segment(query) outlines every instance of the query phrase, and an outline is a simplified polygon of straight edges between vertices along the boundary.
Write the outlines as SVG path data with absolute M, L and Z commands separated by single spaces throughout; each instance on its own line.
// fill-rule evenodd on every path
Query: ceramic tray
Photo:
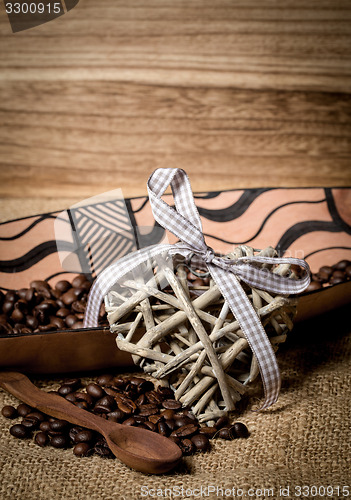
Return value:
M 351 188 L 263 188 L 261 189 L 234 190 L 196 194 L 195 199 L 202 221 L 207 244 L 218 252 L 225 253 L 241 243 L 257 248 L 263 248 L 270 245 L 276 247 L 281 256 L 305 258 L 315 273 L 321 265 L 332 265 L 343 259 L 351 259 Z M 65 373 L 106 368 L 126 367 L 133 364 L 128 354 L 118 351 L 115 342 L 115 334 L 110 333 L 108 329 L 90 329 L 59 331 L 44 334 L 0 336 L 0 368 L 11 368 L 31 373 Z M 75 274 L 74 270 L 68 272 L 63 269 L 57 250 L 54 228 L 54 222 L 60 211 L 20 219 L 0 224 L 0 288 L 5 291 L 27 287 L 32 279 L 47 280 L 53 287 L 58 280 L 65 279 L 72 280 Z M 119 201 L 110 200 L 70 210 L 70 219 L 76 230 L 87 217 L 93 220 L 97 230 L 101 230 L 109 240 L 114 251 L 102 262 L 97 260 L 91 276 L 92 280 L 101 267 L 137 248 L 159 242 L 163 233 L 154 221 L 147 196 L 125 200 L 122 205 Z M 300 296 L 296 321 L 300 322 L 351 302 L 351 282 L 347 282 Z M 84 268 L 84 259 L 88 259 L 88 251 L 83 244 L 77 257 L 82 265 L 76 272 Z M 138 238 L 130 237 L 137 228 L 142 228 Z M 111 220 L 117 229 L 115 236 L 111 232 Z M 119 226 L 125 228 L 127 223 L 131 231 L 118 231 Z M 170 242 L 176 241 L 173 235 L 167 235 Z M 69 248 L 72 242 L 62 242 Z

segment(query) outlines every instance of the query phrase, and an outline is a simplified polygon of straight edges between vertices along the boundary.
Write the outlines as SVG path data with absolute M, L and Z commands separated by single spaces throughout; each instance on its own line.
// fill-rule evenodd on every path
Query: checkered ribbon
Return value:
M 98 276 L 91 289 L 87 305 L 84 323 L 85 327 L 96 327 L 102 300 L 115 283 L 119 281 L 128 273 L 144 262 L 166 252 L 171 255 L 180 254 L 186 257 L 194 256 L 193 261 L 204 262 L 244 333 L 258 363 L 265 391 L 265 400 L 261 410 L 271 406 L 278 398 L 281 382 L 279 369 L 273 349 L 254 307 L 240 284 L 240 280 L 254 287 L 279 294 L 297 294 L 305 290 L 310 281 L 309 265 L 303 260 L 292 258 L 272 258 L 260 256 L 242 257 L 232 260 L 218 256 L 205 242 L 200 217 L 195 204 L 188 176 L 183 169 L 156 169 L 148 181 L 149 198 L 155 220 L 162 226 L 179 238 L 180 242 L 174 245 L 154 245 L 129 254 L 108 267 Z M 287 263 L 297 265 L 305 269 L 305 276 L 297 280 L 275 274 L 265 268 L 258 268 L 255 264 L 274 264 Z M 160 198 L 171 184 L 175 205 L 175 209 Z

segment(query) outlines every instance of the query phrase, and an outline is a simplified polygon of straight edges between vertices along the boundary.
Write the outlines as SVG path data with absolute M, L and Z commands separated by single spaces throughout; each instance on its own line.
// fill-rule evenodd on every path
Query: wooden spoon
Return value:
M 110 422 L 75 406 L 60 396 L 44 392 L 39 389 L 24 375 L 18 372 L 4 371 L 0 373 L 0 386 L 25 403 L 53 417 L 66 420 L 73 424 L 82 426 L 96 431 L 104 436 L 109 447 L 116 457 L 131 468 L 141 472 L 155 474 L 167 472 L 178 464 L 182 455 L 180 448 L 171 440 L 154 432 L 141 428 Z

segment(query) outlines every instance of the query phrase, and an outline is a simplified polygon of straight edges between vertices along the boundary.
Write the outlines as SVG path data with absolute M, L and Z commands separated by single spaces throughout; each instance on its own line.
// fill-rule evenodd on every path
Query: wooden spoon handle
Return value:
M 97 416 L 77 407 L 60 396 L 59 395 L 47 393 L 39 389 L 23 374 L 16 372 L 0 372 L 0 386 L 16 397 L 20 400 L 44 413 L 56 418 L 66 420 L 75 425 L 83 426 L 101 433 L 104 433 L 111 424 Z

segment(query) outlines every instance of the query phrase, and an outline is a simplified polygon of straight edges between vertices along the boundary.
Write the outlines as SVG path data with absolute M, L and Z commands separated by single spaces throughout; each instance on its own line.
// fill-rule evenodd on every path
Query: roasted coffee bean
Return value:
M 97 384 L 93 383 L 90 383 L 86 388 L 87 394 L 91 396 L 92 398 L 97 399 L 101 399 L 105 394 L 104 389 L 103 391 L 102 387 Z
M 123 420 L 126 416 L 126 414 L 122 411 L 118 409 L 107 414 L 108 419 L 114 422 L 119 422 Z
M 11 313 L 13 309 L 14 303 L 10 301 L 6 301 L 3 303 L 2 310 L 3 312 L 8 315 L 11 314 Z
M 65 385 L 61 385 L 57 392 L 58 392 L 59 395 L 64 396 L 64 397 L 73 392 L 74 392 L 74 388 L 70 387 L 72 386 L 67 385 L 63 384 Z
M 157 406 L 153 404 L 145 404 L 139 406 L 139 415 L 147 416 L 154 415 L 160 412 Z
M 11 427 L 10 428 L 10 434 L 15 437 L 21 439 L 27 438 L 29 434 L 29 432 L 25 426 L 21 424 L 16 424 Z
M 64 304 L 66 306 L 70 306 L 76 299 L 77 301 L 76 296 L 73 288 L 71 288 L 61 296 L 61 300 Z
M 342 260 L 333 266 L 334 270 L 335 269 L 344 271 L 345 270 L 347 266 L 351 264 L 351 262 L 347 260 Z
M 30 316 L 30 315 L 26 317 L 26 325 L 33 330 L 37 328 L 38 328 L 39 324 L 38 320 L 33 316 Z
M 63 434 L 58 434 L 53 436 L 52 435 L 50 443 L 53 447 L 58 448 L 65 448 L 68 446 L 69 442 L 67 436 Z
M 76 398 L 74 393 L 70 393 L 65 396 L 65 398 L 66 400 L 72 403 L 75 403 L 76 402 Z
M 180 441 L 178 445 L 182 451 L 183 455 L 191 455 L 195 450 L 195 446 L 191 440 L 187 438 L 185 438 Z
M 81 401 L 87 402 L 85 403 L 89 406 L 91 406 L 93 403 L 93 399 L 89 394 L 82 392 L 76 392 L 75 394 L 74 392 L 75 397 L 78 402 Z
M 163 399 L 164 399 L 162 395 L 154 390 L 153 390 L 145 393 L 147 399 L 149 403 L 158 405 L 162 403 Z
M 40 291 L 45 290 L 49 290 L 50 286 L 46 281 L 39 280 L 35 280 L 30 283 L 30 287 L 36 290 Z
M 17 417 L 18 415 L 16 408 L 10 405 L 7 405 L 3 407 L 1 412 L 4 417 L 9 419 L 13 419 Z
M 181 408 L 182 404 L 178 401 L 172 399 L 168 399 L 163 401 L 162 400 L 162 405 L 165 409 L 178 410 Z
M 117 388 L 121 390 L 125 388 L 127 384 L 127 380 L 124 377 L 120 376 L 115 376 L 113 380 L 113 385 Z
M 323 288 L 322 285 L 322 283 L 318 281 L 311 281 L 306 290 L 306 292 L 309 292 Z
M 219 418 L 218 419 L 215 423 L 214 426 L 216 429 L 220 429 L 228 425 L 229 421 L 228 417 L 227 416 L 223 416 Z
M 80 288 L 87 280 L 87 279 L 84 274 L 83 276 L 82 274 L 74 278 L 72 282 L 72 286 L 76 288 Z
M 78 321 L 76 322 L 72 325 L 71 329 L 76 330 L 84 328 L 84 323 L 82 321 Z
M 53 325 L 59 330 L 63 330 L 66 328 L 66 324 L 65 323 L 61 318 L 57 318 L 57 317 L 52 316 L 48 319 L 50 319 L 50 326 Z
M 159 392 L 165 400 L 166 399 L 174 399 L 174 393 L 171 388 L 159 385 L 157 388 L 157 392 Z
M 246 438 L 249 436 L 249 432 L 245 424 L 244 424 L 240 422 L 236 422 L 230 429 L 233 435 L 234 433 L 235 437 L 242 438 Z
M 151 422 L 147 420 L 147 421 L 144 422 L 145 427 L 150 430 L 154 432 L 158 432 L 156 430 L 156 425 Z
M 78 426 L 73 426 L 71 427 L 70 428 L 68 433 L 69 437 L 69 438 L 74 445 L 76 442 L 76 435 L 84 429 Z
M 222 439 L 227 440 L 232 440 L 234 437 L 231 431 L 228 427 L 221 427 L 223 428 L 219 429 L 217 436 Z
M 161 420 L 163 420 L 163 418 L 162 414 L 155 414 L 157 415 L 152 415 L 148 417 L 148 420 L 153 423 L 156 424 Z
M 57 282 L 55 286 L 55 289 L 61 293 L 61 294 L 66 292 L 71 288 L 71 284 L 66 280 L 62 280 L 58 282 Z
M 165 419 L 164 421 L 166 424 L 169 430 L 172 431 L 175 429 L 175 421 L 172 419 L 167 419 L 167 420 Z
M 139 407 L 143 405 L 147 404 L 147 400 L 146 395 L 142 393 L 135 401 L 135 404 Z
M 195 434 L 195 435 L 191 437 L 191 440 L 193 444 L 194 444 L 197 450 L 202 451 L 207 451 L 210 447 L 210 443 L 208 437 L 204 434 Z
M 40 421 L 34 418 L 29 418 L 25 417 L 21 422 L 21 426 L 22 424 L 28 431 L 32 431 L 38 428 L 39 428 Z
M 206 435 L 209 439 L 213 438 L 218 431 L 215 427 L 203 426 L 199 428 L 199 433 L 202 434 Z
M 129 414 L 135 412 L 137 408 L 136 404 L 129 398 L 121 394 L 120 394 L 116 396 L 116 400 L 118 408 L 122 411 Z
M 24 403 L 22 403 L 17 406 L 17 411 L 19 416 L 24 417 L 28 414 L 32 412 L 33 410 L 34 409 Z
M 103 414 L 107 414 L 106 415 L 111 412 L 111 408 L 108 406 L 103 405 L 99 404 L 96 404 L 93 409 L 93 412 L 102 416 Z
M 107 386 L 111 384 L 112 386 L 113 384 L 113 376 L 110 374 L 103 374 L 105 375 L 100 375 L 97 379 L 97 383 L 98 385 Z
M 72 329 L 72 328 L 77 321 L 77 317 L 75 315 L 71 314 L 70 314 L 64 318 L 66 319 L 64 320 L 68 328 Z
M 121 423 L 124 425 L 131 426 L 135 426 L 137 422 L 136 421 L 134 417 L 130 417 L 128 418 Z
M 91 430 L 86 429 L 79 431 L 75 436 L 75 442 L 78 443 L 83 442 L 88 443 L 93 441 L 94 439 L 94 434 Z
M 111 388 L 112 387 L 106 387 L 105 385 L 104 390 L 107 395 L 113 396 L 111 397 L 115 398 L 117 394 L 118 394 L 120 393 L 116 390 Z
M 97 405 L 102 405 L 107 407 L 110 408 L 110 412 L 112 410 L 115 405 L 115 400 L 114 398 L 110 396 L 105 394 L 102 398 L 97 401 Z
M 198 432 L 198 425 L 194 423 L 191 424 L 188 424 L 178 428 L 174 430 L 171 434 L 173 436 L 180 437 L 178 438 L 183 438 L 188 437 Z
M 70 310 L 66 308 L 62 307 L 56 311 L 56 316 L 62 319 L 66 318 L 70 313 Z
M 48 332 L 57 330 L 57 326 L 55 324 L 51 323 L 50 323 L 46 325 L 39 325 L 39 327 L 38 327 L 40 332 Z
M 50 430 L 56 432 L 63 432 L 67 429 L 68 425 L 68 422 L 65 420 L 60 419 L 56 419 L 56 420 L 50 422 Z
M 178 428 L 179 428 L 188 424 L 192 424 L 194 421 L 190 417 L 183 415 L 174 415 L 175 427 Z
M 50 431 L 50 422 L 46 420 L 43 420 L 45 421 L 41 422 L 39 427 L 41 431 L 46 433 Z
M 86 301 L 80 300 L 78 301 L 73 302 L 71 306 L 72 310 L 76 313 L 84 313 L 84 312 L 86 308 Z
M 76 444 L 73 449 L 73 452 L 75 456 L 80 457 L 85 457 L 91 454 L 92 450 L 89 444 L 85 442 L 81 442 L 81 443 Z
M 112 453 L 108 447 L 107 443 L 106 443 L 105 439 L 101 438 L 96 443 L 94 447 L 94 451 L 99 455 L 102 457 L 109 458 L 113 458 L 113 454 Z
M 158 433 L 164 436 L 167 436 L 169 433 L 169 429 L 164 420 L 161 420 L 157 423 L 157 427 Z
M 49 438 L 47 434 L 45 432 L 39 431 L 41 432 L 36 433 L 34 440 L 34 441 L 38 446 L 42 447 L 46 446 L 49 442 Z
M 11 314 L 11 319 L 15 322 L 21 322 L 25 317 L 24 313 L 19 309 L 14 308 Z
M 83 295 L 86 294 L 86 290 L 84 288 L 80 287 L 78 288 L 72 288 L 72 293 L 74 294 L 75 298 L 75 300 L 81 299 Z
M 73 404 L 79 408 L 86 410 L 90 407 L 89 406 L 87 402 L 85 401 L 77 401 Z
M 170 420 L 174 420 L 175 416 L 175 414 L 173 410 L 170 409 L 162 411 L 162 415 L 165 420 L 172 419 Z M 183 425 L 185 425 L 186 421 Z M 180 424 L 179 426 L 181 426 Z

